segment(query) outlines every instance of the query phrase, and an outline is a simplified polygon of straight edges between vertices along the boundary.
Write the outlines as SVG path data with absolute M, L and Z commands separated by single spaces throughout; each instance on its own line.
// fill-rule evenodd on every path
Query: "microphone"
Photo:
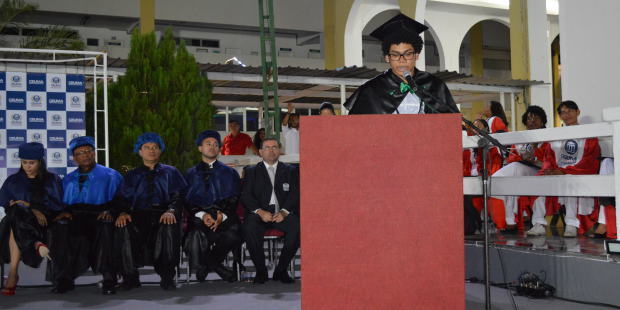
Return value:
M 410 86 L 411 88 L 412 86 L 413 89 L 414 85 L 413 77 L 410 71 L 405 71 L 403 74 L 403 75 Z

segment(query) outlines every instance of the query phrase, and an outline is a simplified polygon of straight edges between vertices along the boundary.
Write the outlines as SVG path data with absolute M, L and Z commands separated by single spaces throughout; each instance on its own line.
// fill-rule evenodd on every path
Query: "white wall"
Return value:
M 459 63 L 459 49 L 467 32 L 476 23 L 483 20 L 495 20 L 507 25 L 509 21 L 507 10 L 428 1 L 425 12 L 425 22 L 429 24 L 439 50 L 440 59 L 439 70 L 466 71 L 466 66 Z M 257 0 L 184 0 L 180 1 L 164 0 L 156 0 L 156 18 L 161 19 L 195 22 L 216 23 L 257 27 L 258 23 L 257 10 Z M 357 0 L 347 23 L 348 32 L 345 39 L 353 48 L 347 49 L 348 54 L 344 61 L 348 65 L 364 65 L 377 66 L 382 58 L 379 44 L 371 42 L 362 42 L 361 35 L 364 25 L 378 13 L 388 10 L 398 10 L 398 0 Z M 212 61 L 236 56 L 249 65 L 256 65 L 260 62 L 255 56 L 259 49 L 258 34 L 220 30 L 199 31 L 183 30 L 175 30 L 178 36 L 205 39 L 220 39 L 220 54 L 213 54 L 212 48 L 205 52 L 202 48 L 188 47 L 193 51 L 200 62 Z M 138 18 L 139 14 L 138 4 L 140 0 L 110 0 L 105 2 L 90 0 L 31 0 L 39 5 L 40 11 L 48 11 L 115 16 Z M 323 32 L 323 2 L 318 0 L 275 0 L 276 14 L 276 27 L 281 28 Z M 125 31 L 113 31 L 104 28 L 84 27 L 71 27 L 78 30 L 83 38 L 97 38 L 101 40 L 99 50 L 108 50 L 111 57 L 127 58 L 130 37 Z M 280 65 L 305 66 L 313 68 L 322 68 L 322 59 L 308 59 L 309 49 L 322 50 L 320 44 L 297 46 L 297 40 L 294 36 L 278 35 L 276 42 L 278 47 L 286 47 L 294 49 L 291 56 L 279 56 Z M 123 42 L 123 47 L 108 47 L 103 45 L 104 41 L 113 37 Z M 557 17 L 550 16 L 550 34 L 558 33 Z M 509 77 L 506 72 L 494 72 L 488 76 L 499 77 Z M 365 52 L 365 58 L 361 58 L 362 47 Z M 493 39 L 487 44 L 495 45 Z M 226 54 L 226 49 L 232 50 Z M 97 49 L 89 46 L 90 50 Z
M 551 44 L 552 40 L 548 36 L 550 33 L 550 25 L 548 17 L 546 13 L 546 6 L 543 1 L 535 0 L 528 0 L 528 22 L 529 57 L 530 61 L 530 79 L 545 82 L 545 84 L 541 85 L 532 86 L 530 90 L 531 104 L 539 106 L 543 108 L 550 119 L 554 112 L 552 92 Z
M 620 28 L 620 20 L 617 15 L 620 10 L 620 1 L 614 0 L 599 0 L 595 1 L 559 1 L 560 17 L 561 52 L 562 70 L 561 76 L 562 82 L 562 100 L 573 100 L 579 105 L 581 112 L 581 123 L 590 123 L 602 121 L 601 113 L 604 108 L 620 105 L 617 93 L 619 86 L 618 72 L 620 72 L 620 63 L 618 59 L 618 51 L 620 51 L 620 36 L 617 32 Z
M 443 49 L 444 61 L 445 63 L 443 69 L 451 71 L 459 71 L 459 50 L 464 37 L 471 27 L 480 21 L 489 19 L 501 22 L 507 25 L 509 21 L 507 10 L 492 9 L 435 2 L 428 2 L 426 13 L 426 21 L 433 27 L 434 31 L 437 35 L 436 40 L 440 42 Z
M 233 56 L 237 57 L 247 65 L 260 66 L 259 50 L 260 50 L 258 33 L 236 32 L 195 31 L 185 30 L 174 30 L 175 36 L 186 38 L 220 40 L 220 49 L 188 46 L 188 50 L 195 54 L 198 62 L 204 63 L 218 59 L 223 59 L 217 63 L 222 63 Z M 85 42 L 87 38 L 94 38 L 99 39 L 99 47 L 87 46 L 86 50 L 107 51 L 111 58 L 119 58 L 126 59 L 129 52 L 131 37 L 126 31 L 111 30 L 103 28 L 85 27 L 70 27 L 78 32 Z M 281 67 L 283 60 L 287 65 L 304 67 L 307 62 L 313 64 L 311 68 L 324 68 L 323 59 L 309 59 L 309 53 L 310 49 L 320 50 L 320 44 L 297 45 L 296 37 L 289 35 L 276 36 L 276 49 L 282 48 L 291 48 L 292 52 L 287 55 L 281 55 L 277 58 Z M 18 46 L 20 37 L 16 36 L 4 36 L 5 40 L 14 46 Z M 113 40 L 122 44 L 122 46 L 105 46 L 105 40 Z M 214 54 L 214 50 L 219 51 L 220 56 L 205 58 L 205 53 Z M 47 25 L 35 24 L 30 24 L 29 27 L 43 27 Z M 298 65 L 284 59 L 298 59 Z M 162 35 L 160 30 L 157 35 Z
M 258 27 L 258 1 L 254 0 L 156 0 L 156 19 L 167 20 L 251 26 Z M 105 0 L 29 0 L 28 2 L 38 4 L 41 11 L 61 12 L 139 18 L 139 0 Z M 274 0 L 275 20 L 277 28 L 294 29 L 313 31 L 323 31 L 323 1 L 289 0 Z
M 394 10 L 399 10 L 399 6 L 397 0 L 355 0 L 348 15 L 345 30 L 344 47 L 345 51 L 344 60 L 345 66 L 363 66 L 364 63 L 362 55 L 362 50 L 363 46 L 362 41 L 362 32 L 365 27 L 376 15 L 385 11 Z

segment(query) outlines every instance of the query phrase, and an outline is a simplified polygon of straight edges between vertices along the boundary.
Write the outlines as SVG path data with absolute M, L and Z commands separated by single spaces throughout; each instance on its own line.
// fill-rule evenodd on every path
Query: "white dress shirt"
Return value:
M 269 204 L 272 205 L 279 204 L 277 200 L 277 198 L 275 194 L 275 185 L 276 184 L 272 184 L 273 189 Z M 268 163 L 263 161 L 264 166 L 265 164 L 265 168 L 267 171 L 267 173 L 269 173 L 268 170 L 270 167 L 274 167 L 274 171 L 277 172 L 277 167 L 279 163 L 279 161 L 276 161 L 273 165 L 269 165 Z M 285 209 L 280 209 L 280 211 L 284 211 L 288 216 L 289 212 L 289 211 Z M 253 212 L 256 213 L 261 209 L 259 209 L 258 209 Z M 275 183 L 275 179 L 274 182 Z
M 202 220 L 204 215 L 207 213 L 204 211 L 200 211 L 195 214 L 196 217 Z M 222 223 L 227 219 L 227 215 L 222 212 Z M 212 170 L 213 167 L 213 163 L 214 165 L 215 159 L 213 162 L 207 163 Z M 213 219 L 216 220 L 217 220 L 217 218 Z

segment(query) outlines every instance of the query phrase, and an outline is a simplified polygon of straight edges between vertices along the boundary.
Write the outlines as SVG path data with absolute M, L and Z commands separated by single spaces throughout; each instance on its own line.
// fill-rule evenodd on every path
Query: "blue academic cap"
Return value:
M 196 140 L 196 145 L 198 146 L 202 145 L 203 140 L 210 137 L 216 139 L 218 143 L 219 146 L 221 146 L 221 138 L 220 134 L 216 131 L 210 130 L 205 130 L 199 134 Z
M 81 136 L 75 138 L 70 141 L 69 146 L 69 150 L 72 155 L 74 151 L 77 147 L 88 145 L 94 148 L 96 148 L 94 138 L 93 138 L 89 136 Z
M 160 135 L 154 132 L 147 132 L 142 134 L 141 134 L 134 145 L 134 153 L 138 153 L 142 145 L 143 145 L 150 142 L 158 144 L 162 152 L 165 150 L 165 145 L 163 140 Z
M 24 143 L 19 146 L 18 155 L 20 159 L 33 160 L 39 160 L 43 159 L 44 155 L 44 148 L 43 144 L 35 142 L 28 143 Z

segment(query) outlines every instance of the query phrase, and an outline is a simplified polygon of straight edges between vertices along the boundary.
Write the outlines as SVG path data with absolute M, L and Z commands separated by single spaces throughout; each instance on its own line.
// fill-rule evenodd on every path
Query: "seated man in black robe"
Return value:
M 427 72 L 418 70 L 415 65 L 423 46 L 423 40 L 419 34 L 429 28 L 400 13 L 370 34 L 382 42 L 382 49 L 385 60 L 391 66 L 388 70 L 359 87 L 347 100 L 344 105 L 349 110 L 349 114 L 417 114 L 440 113 L 459 113 L 449 90 L 443 81 Z M 411 76 L 408 81 L 407 75 Z
M 201 282 L 205 280 L 209 271 L 214 271 L 224 280 L 232 282 L 236 279 L 233 272 L 222 264 L 227 254 L 241 243 L 239 219 L 236 213 L 236 209 L 240 190 L 240 179 L 236 170 L 221 163 L 217 158 L 221 149 L 221 138 L 218 132 L 208 130 L 199 134 L 196 143 L 202 156 L 201 162 L 189 169 L 186 174 L 188 186 L 185 196 L 185 205 L 190 214 L 189 225 L 190 229 L 186 238 L 185 251 L 189 258 L 190 270 L 195 272 L 197 280 Z
M 127 290 L 140 286 L 139 275 L 136 267 L 148 265 L 153 265 L 161 279 L 160 286 L 166 290 L 171 290 L 176 288 L 174 281 L 175 268 L 180 259 L 181 228 L 180 223 L 182 208 L 182 193 L 187 185 L 181 173 L 174 167 L 160 163 L 160 157 L 165 148 L 164 140 L 156 133 L 148 132 L 139 136 L 134 147 L 134 152 L 139 154 L 144 164 L 128 172 L 124 178 L 124 183 L 121 191 L 130 208 L 119 215 L 116 221 L 118 246 L 124 279 L 122 287 Z
M 63 293 L 74 288 L 74 279 L 91 268 L 93 272 L 103 274 L 102 293 L 106 295 L 115 294 L 117 281 L 116 274 L 116 266 L 113 255 L 114 248 L 114 217 L 118 214 L 118 210 L 124 208 L 124 202 L 118 190 L 122 183 L 122 177 L 117 171 L 95 163 L 95 140 L 91 137 L 77 137 L 70 142 L 69 151 L 73 156 L 78 168 L 63 179 L 64 196 L 63 201 L 68 207 L 55 220 L 70 220 L 68 239 L 67 243 L 69 247 L 66 267 L 62 267 L 60 272 L 63 276 L 56 288 L 56 293 Z

